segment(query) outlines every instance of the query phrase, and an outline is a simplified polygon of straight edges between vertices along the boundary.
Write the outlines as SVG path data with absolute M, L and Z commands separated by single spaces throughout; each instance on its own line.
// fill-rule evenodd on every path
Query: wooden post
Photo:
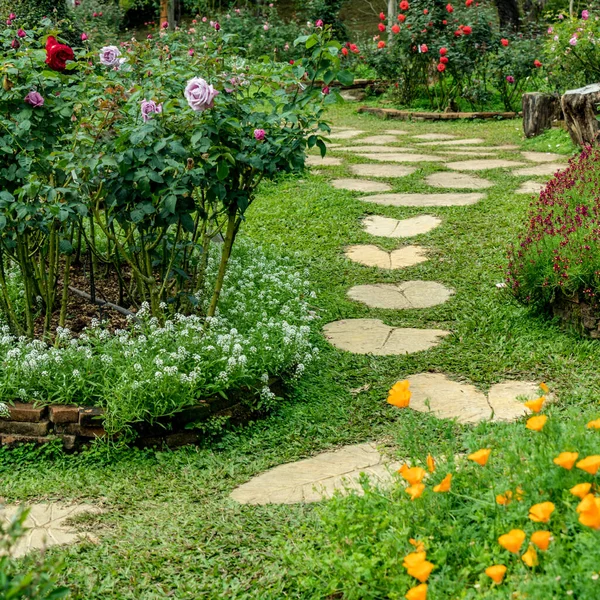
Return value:
M 562 115 L 559 94 L 554 94 L 534 92 L 535 93 L 525 93 L 522 97 L 523 123 L 524 134 L 528 138 L 536 136 L 551 128 L 554 122 L 560 119 Z
M 170 0 L 161 0 L 160 7 L 160 14 L 159 27 L 162 28 L 162 24 L 169 21 L 169 14 Z
M 600 102 L 600 84 L 592 84 L 582 88 L 566 91 L 562 98 L 561 103 L 566 125 L 573 143 L 581 146 L 594 143 L 598 137 L 599 129 L 599 125 L 596 116 L 596 107 Z

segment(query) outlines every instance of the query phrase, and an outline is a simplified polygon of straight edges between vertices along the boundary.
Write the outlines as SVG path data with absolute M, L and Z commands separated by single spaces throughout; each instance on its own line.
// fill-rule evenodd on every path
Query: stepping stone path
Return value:
M 360 130 L 349 129 L 345 130 L 341 130 L 333 131 L 327 136 L 331 139 L 349 139 L 354 138 L 361 135 L 366 132 Z
M 483 157 L 496 156 L 496 154 L 492 152 L 488 152 L 480 151 L 482 152 L 466 151 L 460 151 L 440 149 L 438 152 L 442 152 L 445 156 L 462 156 L 479 157 Z
M 365 443 L 356 445 L 345 446 L 340 449 L 319 454 L 311 458 L 277 466 L 257 476 L 234 490 L 231 494 L 231 498 L 239 503 L 260 505 L 272 503 L 287 504 L 302 502 L 315 502 L 332 497 L 336 491 L 343 492 L 353 491 L 359 494 L 364 493 L 359 481 L 361 473 L 365 473 L 373 483 L 389 483 L 400 465 L 384 460 L 374 444 Z
M 348 295 L 351 299 L 363 303 L 372 308 L 393 309 L 397 310 L 429 308 L 444 303 L 453 295 L 454 291 L 437 282 L 431 281 L 417 281 L 389 284 L 383 283 L 354 286 L 348 291 Z
M 408 148 L 393 146 L 383 146 L 362 145 L 358 146 L 347 146 L 335 149 L 336 152 L 348 152 L 362 155 L 365 153 L 384 153 L 388 154 L 402 152 L 412 153 L 414 151 L 410 148 Z
M 563 155 L 554 153 L 534 152 L 522 152 L 523 157 L 530 161 L 540 163 L 566 161 L 567 157 Z
M 390 193 L 361 197 L 360 200 L 382 205 L 416 207 L 462 206 L 475 204 L 486 196 L 480 193 L 440 193 L 436 194 L 418 193 Z
M 461 423 L 478 423 L 485 420 L 500 421 L 511 421 L 531 412 L 516 398 L 523 397 L 527 400 L 537 398 L 540 392 L 537 383 L 512 381 L 498 384 L 491 387 L 487 395 L 480 391 L 472 385 L 453 381 L 443 374 L 425 373 L 407 377 L 412 392 L 409 408 L 421 412 L 430 413 L 439 418 L 455 419 Z
M 417 145 L 422 146 L 466 146 L 484 144 L 486 140 L 479 138 L 471 138 L 469 139 L 456 139 L 444 141 L 435 141 L 421 142 Z
M 34 550 L 42 550 L 51 546 L 73 544 L 83 539 L 94 540 L 93 535 L 78 533 L 75 527 L 68 524 L 67 520 L 82 514 L 98 514 L 102 511 L 97 507 L 89 505 L 39 504 L 28 505 L 30 512 L 24 523 L 27 531 L 14 548 L 12 556 L 20 557 Z M 6 523 L 10 523 L 18 513 L 20 507 L 13 505 L 0 506 L 0 519 Z
M 545 188 L 546 183 L 542 183 L 534 181 L 526 181 L 517 189 L 515 193 L 520 194 L 538 194 L 541 190 Z
M 406 135 L 410 132 L 404 130 L 390 129 L 384 131 L 385 134 L 396 135 Z
M 360 153 L 359 155 L 370 160 L 390 162 L 407 162 L 411 163 L 432 162 L 444 162 L 443 158 L 438 156 L 422 154 L 396 152 L 398 153 L 384 153 L 380 154 L 370 153 Z
M 430 215 L 422 215 L 402 220 L 398 220 L 386 217 L 374 215 L 363 218 L 363 227 L 366 232 L 374 236 L 393 238 L 399 238 L 410 237 L 427 233 L 441 224 L 441 219 Z
M 411 137 L 414 139 L 425 140 L 425 141 L 446 140 L 450 140 L 458 138 L 456 136 L 451 134 L 435 133 L 428 133 L 424 134 L 420 134 Z
M 339 179 L 335 179 L 330 182 L 332 186 L 337 189 L 370 193 L 379 192 L 385 192 L 392 189 L 390 185 L 386 183 L 361 179 L 345 178 L 341 178 Z
M 308 155 L 305 161 L 305 165 L 310 167 L 315 166 L 319 167 L 330 166 L 338 166 L 342 164 L 342 159 L 328 156 L 323 157 L 322 159 L 320 155 Z
M 429 175 L 425 179 L 428 185 L 439 188 L 458 189 L 486 189 L 495 185 L 491 181 L 475 176 L 462 173 L 440 172 Z
M 378 145 L 392 144 L 398 141 L 397 137 L 394 135 L 389 135 L 384 134 L 380 135 L 369 136 L 355 140 L 353 140 L 355 143 L 367 145 Z
M 350 170 L 356 175 L 368 177 L 380 177 L 397 178 L 412 175 L 416 170 L 416 168 L 399 165 L 362 164 L 354 164 L 350 166 Z
M 437 346 L 443 337 L 450 335 L 449 331 L 434 329 L 400 328 L 388 326 L 378 319 L 347 319 L 325 324 L 324 331 L 325 338 L 333 345 L 339 349 L 358 354 L 370 354 L 378 356 L 403 355 L 424 351 Z
M 486 159 L 478 160 L 467 160 L 447 163 L 445 166 L 450 169 L 455 170 L 476 171 L 500 168 L 510 168 L 522 166 L 525 163 L 501 159 Z
M 426 249 L 420 246 L 406 246 L 389 252 L 381 249 L 374 245 L 356 245 L 347 247 L 344 254 L 352 261 L 371 267 L 378 267 L 384 269 L 398 269 L 416 265 L 427 260 Z
M 513 171 L 513 175 L 524 176 L 552 176 L 556 173 L 565 169 L 568 165 L 557 163 L 543 163 L 531 167 L 527 167 Z

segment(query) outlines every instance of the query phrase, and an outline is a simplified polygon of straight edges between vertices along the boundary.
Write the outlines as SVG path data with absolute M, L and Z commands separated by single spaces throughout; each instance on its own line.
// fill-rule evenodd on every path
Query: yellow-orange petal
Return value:
M 588 482 L 584 482 L 586 483 L 581 483 L 574 486 L 569 490 L 571 494 L 582 499 L 587 495 L 588 495 L 591 489 L 592 484 Z
M 500 584 L 503 580 L 506 573 L 507 569 L 505 565 L 494 565 L 485 569 L 485 574 L 493 580 L 496 584 Z
M 522 501 L 525 495 L 525 493 L 523 489 L 519 486 L 518 486 L 515 491 L 515 499 L 520 502 L 521 501 Z
M 530 507 L 529 512 L 529 517 L 532 521 L 537 522 L 542 522 L 547 523 L 550 519 L 551 515 L 555 509 L 555 505 L 551 502 L 542 502 L 534 505 Z
M 426 462 L 427 464 L 428 470 L 431 474 L 435 472 L 435 461 L 433 457 L 429 454 L 428 454 Z
M 419 467 L 412 467 L 402 472 L 402 476 L 409 484 L 413 485 L 419 483 L 421 483 L 426 474 L 426 472 L 423 468 Z
M 539 384 L 539 388 L 541 389 L 543 393 L 548 394 L 550 390 L 546 383 L 543 382 Z
M 600 429 L 600 419 L 596 419 L 587 423 L 586 427 L 590 429 Z
M 540 412 L 546 400 L 545 396 L 538 397 L 539 398 L 525 402 L 524 405 L 528 408 L 534 413 Z
M 408 470 L 409 469 L 408 465 L 404 463 L 400 467 L 397 471 L 397 473 L 402 474 Z
M 425 547 L 423 542 L 419 540 L 415 540 L 414 538 L 409 538 L 409 543 L 415 547 L 417 553 L 424 553 L 425 551 Z
M 472 461 L 473 461 L 482 466 L 485 466 L 489 458 L 492 449 L 481 449 L 471 454 L 467 458 Z
M 504 548 L 509 551 L 514 553 L 518 553 L 525 539 L 526 535 L 524 531 L 518 529 L 514 529 L 507 533 L 508 534 L 501 535 L 498 539 L 499 544 Z
M 403 558 L 403 566 L 408 569 L 413 567 L 425 561 L 426 559 L 426 552 L 417 550 L 418 551 L 410 553 Z
M 404 408 L 409 406 L 411 395 L 411 393 L 408 387 L 399 386 L 396 384 L 389 392 L 387 402 L 392 405 L 400 408 Z
M 577 468 L 583 470 L 592 475 L 595 475 L 600 467 L 600 455 L 590 455 L 581 460 L 576 464 Z
M 530 545 L 527 551 L 522 555 L 521 559 L 527 566 L 532 567 L 536 566 L 538 563 L 538 558 L 537 553 L 534 547 Z
M 538 432 L 542 430 L 548 418 L 545 414 L 529 418 L 526 423 L 526 428 L 530 430 Z
M 426 600 L 428 587 L 427 584 L 422 584 L 420 585 L 409 589 L 405 596 L 406 600 Z
M 562 452 L 552 460 L 557 465 L 568 470 L 572 469 L 579 456 L 577 452 Z
M 450 491 L 451 485 L 452 474 L 447 474 L 444 478 L 438 485 L 434 486 L 433 491 L 437 493 L 441 493 Z
M 576 511 L 579 513 L 579 522 L 586 526 L 595 529 L 600 529 L 600 498 L 593 497 L 593 494 L 587 494 L 579 504 Z
M 536 531 L 532 534 L 530 539 L 532 544 L 533 544 L 543 551 L 547 550 L 552 539 L 552 535 L 550 531 L 540 530 L 541 531 Z
M 407 568 L 407 573 L 418 580 L 422 583 L 425 583 L 428 579 L 434 567 L 433 563 L 425 560 L 416 565 Z
M 425 489 L 425 484 L 421 483 L 417 483 L 405 488 L 405 492 L 410 495 L 412 501 L 420 497 Z
M 502 505 L 504 506 L 509 504 L 510 503 L 512 499 L 512 495 L 513 495 L 511 490 L 507 490 L 504 494 L 499 494 L 496 496 L 496 500 L 497 504 Z

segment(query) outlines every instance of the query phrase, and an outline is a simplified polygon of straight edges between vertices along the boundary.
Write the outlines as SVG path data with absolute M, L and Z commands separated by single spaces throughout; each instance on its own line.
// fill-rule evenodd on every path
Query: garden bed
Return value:
M 365 113 L 372 114 L 386 120 L 388 119 L 409 120 L 428 120 L 435 121 L 440 120 L 481 119 L 485 120 L 490 119 L 513 119 L 521 116 L 521 113 L 513 112 L 429 112 L 392 109 L 363 106 L 358 109 L 358 113 Z

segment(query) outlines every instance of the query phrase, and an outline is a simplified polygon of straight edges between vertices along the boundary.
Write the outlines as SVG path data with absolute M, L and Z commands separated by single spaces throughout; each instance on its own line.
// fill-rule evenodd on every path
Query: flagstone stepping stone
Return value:
M 333 131 L 327 136 L 331 139 L 350 139 L 356 137 L 366 132 L 360 130 L 350 129 L 345 130 Z
M 562 161 L 566 161 L 567 157 L 563 155 L 554 153 L 538 152 L 522 152 L 523 157 L 530 161 L 540 163 L 555 162 Z
M 353 140 L 354 143 L 368 145 L 382 145 L 395 143 L 398 141 L 396 135 L 389 135 L 383 134 L 381 135 L 374 135 L 358 139 Z
M 411 163 L 418 162 L 444 162 L 445 159 L 439 156 L 414 153 L 406 153 L 400 152 L 398 153 L 360 153 L 359 155 L 370 160 L 390 162 L 407 162 Z
M 361 179 L 345 178 L 331 180 L 331 184 L 334 188 L 361 192 L 385 192 L 392 189 L 390 185 L 386 183 Z
M 486 189 L 493 186 L 494 182 L 475 176 L 462 173 L 442 172 L 430 174 L 425 179 L 428 185 L 439 188 L 458 189 Z
M 411 136 L 415 139 L 423 140 L 427 141 L 442 140 L 447 140 L 456 139 L 457 137 L 456 135 L 440 133 L 427 133 Z
M 378 267 L 384 269 L 398 269 L 416 265 L 427 260 L 426 249 L 420 246 L 407 246 L 388 252 L 374 245 L 356 245 L 345 248 L 345 255 L 352 261 L 371 267 Z
M 472 160 L 467 160 L 447 163 L 446 166 L 451 169 L 456 170 L 476 171 L 500 168 L 509 168 L 521 166 L 525 163 L 501 159 L 483 159 L 479 160 L 476 159 Z
M 291 463 L 280 465 L 254 477 L 246 483 L 233 490 L 230 497 L 239 503 L 260 505 L 273 503 L 286 504 L 305 502 L 315 502 L 330 498 L 336 493 L 346 494 L 352 492 L 362 495 L 363 489 L 359 482 L 361 472 L 370 477 L 371 483 L 381 485 L 391 481 L 401 464 L 387 461 L 378 451 L 374 443 L 364 443 L 344 447 Z
M 327 156 L 323 157 L 323 158 L 319 155 L 309 155 L 306 157 L 305 164 L 307 166 L 317 166 L 321 167 L 326 166 L 338 166 L 342 164 L 342 160 L 339 158 Z
M 374 236 L 393 238 L 399 238 L 410 237 L 427 233 L 442 223 L 440 218 L 429 215 L 422 215 L 402 220 L 398 220 L 391 218 L 375 215 L 363 218 L 363 227 L 366 232 Z
M 394 146 L 366 146 L 349 146 L 341 147 L 334 150 L 337 152 L 368 153 L 391 153 L 406 152 L 410 153 L 414 152 L 414 149 Z
M 537 194 L 547 185 L 544 183 L 533 181 L 527 181 L 522 183 L 520 187 L 516 190 L 515 194 Z
M 442 141 L 435 141 L 421 142 L 417 144 L 420 146 L 464 146 L 484 144 L 485 140 L 481 138 L 471 138 L 469 139 L 457 139 Z
M 356 175 L 367 177 L 380 177 L 397 178 L 412 175 L 416 170 L 417 168 L 400 165 L 362 164 L 354 164 L 350 166 L 350 170 Z
M 27 530 L 24 535 L 17 543 L 12 552 L 13 557 L 21 557 L 33 550 L 42 550 L 51 546 L 72 544 L 85 539 L 94 539 L 90 535 L 77 532 L 76 528 L 66 522 L 72 518 L 85 513 L 96 514 L 101 512 L 100 508 L 86 504 L 74 505 L 41 503 L 28 505 L 30 511 L 24 523 Z M 0 506 L 0 520 L 8 524 L 17 514 L 20 507 L 15 505 Z
M 437 150 L 442 153 L 446 156 L 462 156 L 479 157 L 483 157 L 496 156 L 496 154 L 492 152 L 463 151 L 450 151 L 443 149 Z
M 500 421 L 511 421 L 531 412 L 517 398 L 535 399 L 539 396 L 538 384 L 531 382 L 522 382 L 514 381 L 497 384 L 491 387 L 487 395 L 480 391 L 474 385 L 453 381 L 443 374 L 435 373 L 423 373 L 408 377 L 411 393 L 410 408 L 419 412 L 430 413 L 439 418 L 455 419 L 461 423 L 477 423 L 485 420 Z
M 553 176 L 559 171 L 564 170 L 567 166 L 566 164 L 556 163 L 542 163 L 534 166 L 518 169 L 512 172 L 513 175 L 524 176 Z
M 450 332 L 437 329 L 398 328 L 388 326 L 378 319 L 348 319 L 329 323 L 324 328 L 325 337 L 336 348 L 358 354 L 370 354 L 379 356 L 400 355 L 410 354 L 430 349 L 438 345 L 443 337 L 450 335 Z
M 382 205 L 397 206 L 430 207 L 439 206 L 462 206 L 471 205 L 476 203 L 485 197 L 485 194 L 479 193 L 438 193 L 434 194 L 422 193 L 388 193 L 361 197 L 360 200 Z
M 492 150 L 501 150 L 506 151 L 511 150 L 515 150 L 519 149 L 519 146 L 515 145 L 507 144 L 508 145 L 493 146 L 489 146 L 485 149 Z
M 405 130 L 389 129 L 387 130 L 385 130 L 384 133 L 392 135 L 407 135 L 409 132 Z
M 361 302 L 372 308 L 393 309 L 397 310 L 429 308 L 444 303 L 453 295 L 454 291 L 435 281 L 421 281 L 417 280 L 391 284 L 370 284 L 354 286 L 348 292 L 348 296 L 355 301 Z

